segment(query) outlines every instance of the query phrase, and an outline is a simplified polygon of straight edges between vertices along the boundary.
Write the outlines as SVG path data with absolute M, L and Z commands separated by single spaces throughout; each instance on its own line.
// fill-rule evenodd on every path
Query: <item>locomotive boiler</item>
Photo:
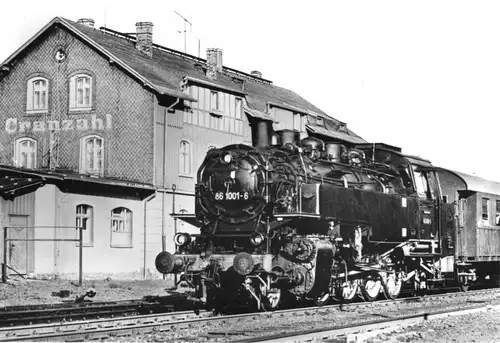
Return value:
M 425 289 L 428 285 L 444 280 L 445 274 L 454 272 L 443 267 L 443 254 L 452 254 L 453 242 L 446 241 L 456 226 L 455 206 L 443 201 L 437 173 L 428 161 L 403 155 L 400 149 L 386 144 L 359 144 L 351 147 L 310 137 L 300 140 L 297 132 L 286 130 L 273 134 L 267 122 L 260 122 L 255 147 L 239 144 L 209 150 L 197 173 L 196 198 L 196 214 L 173 215 L 199 227 L 199 234 L 178 233 L 174 238 L 176 253 L 162 252 L 156 258 L 156 268 L 162 273 L 180 275 L 180 281 L 192 289 L 192 298 L 208 308 L 223 308 L 230 305 L 242 304 L 266 310 L 276 309 L 283 302 L 309 300 L 322 304 L 333 298 L 349 301 L 359 296 L 367 300 L 375 300 L 381 293 L 388 298 L 397 298 L 404 282 L 412 282 L 414 290 Z

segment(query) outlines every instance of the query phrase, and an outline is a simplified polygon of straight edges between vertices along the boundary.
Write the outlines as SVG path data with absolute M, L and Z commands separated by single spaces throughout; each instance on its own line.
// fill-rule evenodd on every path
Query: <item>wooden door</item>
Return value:
M 7 265 L 20 274 L 27 274 L 28 270 L 28 264 L 30 252 L 28 248 L 32 245 L 28 242 L 19 240 L 20 241 L 8 241 L 7 244 L 8 254 Z M 29 216 L 25 215 L 9 215 L 9 220 L 8 239 L 26 239 L 31 238 L 30 231 L 28 227 L 28 222 Z M 16 272 L 8 270 L 12 274 Z

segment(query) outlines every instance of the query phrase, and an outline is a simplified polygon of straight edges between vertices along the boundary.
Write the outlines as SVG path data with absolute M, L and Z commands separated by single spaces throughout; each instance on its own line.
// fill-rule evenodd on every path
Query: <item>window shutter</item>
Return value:
M 33 81 L 32 79 L 28 81 L 27 86 L 27 97 L 26 110 L 28 111 L 33 110 Z
M 76 108 L 75 97 L 75 92 L 76 84 L 75 86 L 76 78 L 77 77 L 72 77 L 69 81 L 69 108 L 72 109 Z

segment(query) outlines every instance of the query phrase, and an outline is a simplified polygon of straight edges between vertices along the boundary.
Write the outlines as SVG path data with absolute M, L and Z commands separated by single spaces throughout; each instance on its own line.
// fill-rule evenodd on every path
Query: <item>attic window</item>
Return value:
M 211 110 L 219 110 L 219 96 L 218 92 L 214 91 L 211 91 Z
M 206 72 L 206 68 L 203 64 L 197 63 L 194 64 L 195 69 L 204 73 Z
M 221 103 L 219 97 L 219 92 L 215 91 L 211 91 L 210 104 L 210 114 L 219 117 L 221 117 L 223 114 L 220 108 Z
M 318 127 L 319 126 L 324 126 L 324 118 L 319 116 L 316 119 Z

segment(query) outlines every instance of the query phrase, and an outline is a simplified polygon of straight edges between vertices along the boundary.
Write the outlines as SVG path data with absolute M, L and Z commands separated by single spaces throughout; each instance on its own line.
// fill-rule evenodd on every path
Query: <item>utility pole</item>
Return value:
M 187 29 L 186 25 L 189 24 L 190 26 L 191 31 L 192 29 L 192 23 L 176 11 L 174 11 L 176 14 L 184 20 L 184 52 L 187 53 L 187 36 L 186 38 L 187 33 Z

